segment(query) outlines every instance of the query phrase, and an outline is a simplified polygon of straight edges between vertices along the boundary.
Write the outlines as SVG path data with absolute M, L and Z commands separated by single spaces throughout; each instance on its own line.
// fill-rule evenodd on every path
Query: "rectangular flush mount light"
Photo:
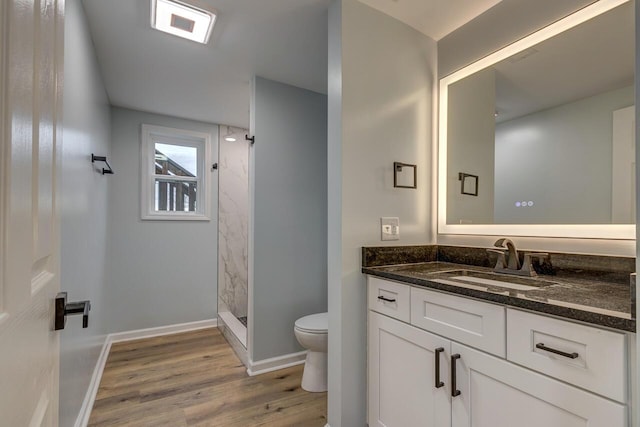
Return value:
M 216 20 L 216 12 L 213 10 L 208 10 L 178 1 L 170 0 L 151 0 L 151 24 L 152 28 L 171 34 L 204 44 L 208 42 L 214 25 Z

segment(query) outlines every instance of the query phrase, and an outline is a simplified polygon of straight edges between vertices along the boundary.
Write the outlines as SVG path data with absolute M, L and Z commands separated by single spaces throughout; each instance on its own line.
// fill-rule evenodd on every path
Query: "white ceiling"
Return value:
M 256 75 L 326 94 L 327 72 L 327 11 L 331 0 L 200 0 L 218 11 L 218 19 L 209 44 L 203 45 L 150 29 L 150 0 L 82 0 L 84 6 L 107 93 L 112 105 L 214 123 L 249 127 L 250 78 Z M 410 25 L 436 40 L 502 0 L 361 0 L 362 2 Z
M 502 1 L 503 0 L 359 0 L 363 3 L 403 22 L 435 40 L 439 40 L 443 37 Z
M 250 80 L 253 74 L 326 94 L 327 64 L 327 11 L 330 0 L 203 0 L 220 13 L 208 46 L 199 44 L 151 29 L 150 24 L 150 0 L 83 0 L 84 5 L 107 93 L 112 105 L 208 122 L 248 127 L 249 119 Z

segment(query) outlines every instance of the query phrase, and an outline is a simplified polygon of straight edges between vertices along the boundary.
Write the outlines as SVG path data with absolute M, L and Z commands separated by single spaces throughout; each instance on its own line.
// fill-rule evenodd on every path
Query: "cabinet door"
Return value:
M 456 387 L 461 393 L 452 399 L 452 427 L 535 427 L 546 426 L 569 427 L 623 427 L 628 425 L 627 417 L 628 413 L 626 406 L 606 399 L 518 366 L 504 360 L 477 351 L 456 343 L 452 343 L 451 352 L 461 356 L 455 363 L 456 379 Z
M 369 390 L 368 421 L 370 427 L 409 427 L 414 426 L 451 427 L 451 409 L 449 375 L 450 341 L 388 317 L 369 311 Z M 436 352 L 439 359 L 439 378 L 444 384 L 440 387 L 436 387 Z M 438 353 L 435 349 L 444 349 Z

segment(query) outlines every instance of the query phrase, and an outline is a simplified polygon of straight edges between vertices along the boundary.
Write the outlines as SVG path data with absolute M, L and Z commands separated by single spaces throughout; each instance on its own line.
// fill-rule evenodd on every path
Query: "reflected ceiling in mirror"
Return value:
M 439 180 L 439 233 L 635 239 L 635 190 L 634 79 L 635 45 L 633 0 L 601 0 L 442 79 L 440 83 Z M 475 197 L 459 192 L 460 173 L 478 175 L 480 184 Z

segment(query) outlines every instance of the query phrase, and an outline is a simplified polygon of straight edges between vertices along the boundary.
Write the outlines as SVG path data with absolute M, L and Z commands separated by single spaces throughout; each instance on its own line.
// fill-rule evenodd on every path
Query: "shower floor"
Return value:
M 243 316 L 245 317 L 237 317 L 237 318 L 245 327 L 246 329 L 247 325 L 247 316 Z

